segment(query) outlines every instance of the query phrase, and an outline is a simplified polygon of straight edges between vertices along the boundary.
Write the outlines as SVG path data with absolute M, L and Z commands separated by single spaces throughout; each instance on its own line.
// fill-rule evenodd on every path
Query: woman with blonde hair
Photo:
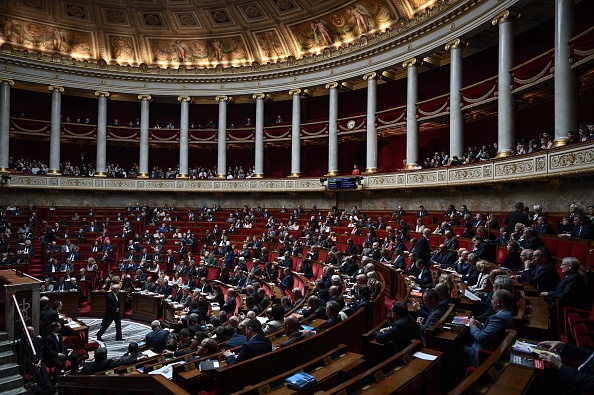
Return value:
M 489 274 L 492 268 L 491 264 L 488 261 L 480 260 L 476 263 L 476 267 L 479 273 L 479 276 L 476 285 L 468 287 L 470 290 L 476 293 L 487 293 L 491 291 L 493 287 Z

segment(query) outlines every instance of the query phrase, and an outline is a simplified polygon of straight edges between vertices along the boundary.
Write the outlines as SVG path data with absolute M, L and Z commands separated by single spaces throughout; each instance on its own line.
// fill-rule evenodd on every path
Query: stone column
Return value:
M 366 127 L 366 137 L 367 141 L 366 148 L 366 168 L 365 173 L 368 174 L 376 173 L 378 171 L 377 164 L 377 143 L 376 120 L 377 96 L 377 75 L 374 71 L 363 76 L 363 79 L 367 81 L 367 104 Z
M 255 141 L 255 159 L 254 174 L 253 178 L 264 178 L 264 165 L 263 167 L 264 159 L 264 98 L 267 96 L 263 93 L 257 93 L 252 96 L 256 101 L 256 118 Z
M 292 97 L 292 118 L 291 141 L 291 173 L 289 177 L 300 177 L 300 131 L 301 99 L 302 89 L 292 89 L 288 92 Z
M 329 120 L 328 131 L 329 135 L 328 146 L 329 150 L 328 157 L 328 171 L 326 176 L 334 176 L 338 175 L 338 133 L 337 129 L 338 107 L 338 82 L 332 82 L 325 85 L 325 88 L 329 90 Z
M 48 86 L 52 96 L 51 109 L 51 121 L 50 144 L 50 158 L 48 174 L 53 175 L 61 175 L 60 166 L 60 143 L 61 121 L 61 96 L 64 91 L 64 88 L 60 86 L 55 86 Z
M 139 169 L 138 178 L 149 178 L 149 163 L 148 165 L 149 157 L 149 104 L 152 98 L 149 94 L 142 94 L 138 96 L 138 100 L 141 100 L 141 108 L 140 131 L 140 148 Z
M 100 91 L 96 91 L 95 94 L 98 98 L 97 134 L 96 161 L 96 166 L 95 177 L 106 177 L 106 154 L 107 132 L 107 101 L 110 96 L 110 92 Z
M 571 67 L 570 59 L 572 58 L 571 47 L 569 40 L 574 36 L 574 1 L 570 0 L 555 0 L 555 38 L 554 46 L 555 50 L 554 57 L 554 80 L 555 136 L 554 147 L 566 145 L 567 139 L 567 132 L 572 131 L 578 136 L 577 130 L 578 126 L 577 113 L 577 82 L 575 72 Z
M 12 85 L 14 85 L 14 81 L 10 79 L 0 79 L 0 173 L 9 173 L 9 151 L 10 129 L 10 90 Z
M 402 67 L 407 68 L 407 141 L 407 155 L 406 159 L 407 163 L 406 169 L 411 169 L 417 164 L 419 155 L 418 138 L 418 134 L 417 109 L 416 104 L 418 100 L 418 66 L 422 64 L 422 62 L 415 58 L 404 61 Z
M 513 66 L 514 39 L 513 28 L 513 22 L 519 18 L 519 14 L 506 10 L 494 18 L 492 22 L 493 25 L 499 25 L 499 52 L 498 75 L 498 148 L 497 158 L 510 156 L 512 149 L 516 147 L 515 134 L 515 101 L 511 89 L 512 79 L 510 71 Z
M 469 44 L 461 39 L 456 39 L 446 44 L 445 49 L 450 51 L 451 56 L 450 69 L 450 102 L 449 106 L 450 110 L 450 148 L 449 157 L 457 156 L 458 158 L 462 158 L 464 153 L 464 116 L 461 107 L 461 94 L 460 90 L 463 84 L 463 48 Z
M 218 133 L 218 150 L 217 173 L 217 178 L 226 179 L 226 136 L 227 114 L 227 104 L 230 100 L 230 97 L 226 96 L 216 96 L 215 100 L 219 103 Z
M 184 179 L 189 178 L 189 169 L 188 165 L 189 147 L 189 106 L 191 99 L 189 96 L 179 96 L 178 100 L 181 104 L 180 127 L 180 133 L 179 170 L 178 178 L 182 178 Z

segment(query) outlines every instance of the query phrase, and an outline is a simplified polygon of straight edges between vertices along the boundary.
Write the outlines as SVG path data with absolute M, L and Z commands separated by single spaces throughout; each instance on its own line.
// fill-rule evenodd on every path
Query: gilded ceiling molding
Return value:
M 14 84 L 14 81 L 12 79 L 2 78 L 1 80 L 0 78 L 0 82 L 1 84 L 5 84 L 11 86 L 15 85 Z
M 363 78 L 366 81 L 376 79 L 378 76 L 376 72 L 372 72 L 364 75 Z
M 55 85 L 51 85 L 48 87 L 49 91 L 53 92 L 56 91 L 60 93 L 64 93 L 65 90 L 64 87 Z
M 141 94 L 139 95 L 138 96 L 138 100 L 143 100 L 152 101 L 152 96 L 148 94 Z
M 178 96 L 177 100 L 180 102 L 191 102 L 191 97 L 186 95 L 180 95 L 182 96 Z
M 289 91 L 289 95 L 293 96 L 296 95 L 300 95 L 304 92 L 300 89 L 290 89 Z
M 505 10 L 496 16 L 492 21 L 492 25 L 497 25 L 508 22 L 513 22 L 517 20 L 521 17 L 521 14 L 510 10 Z
M 219 95 L 221 96 L 216 96 L 215 99 L 218 102 L 226 102 L 228 103 L 233 101 L 233 98 L 229 96 L 223 95 Z
M 328 89 L 337 88 L 339 86 L 338 82 L 330 82 L 325 85 L 325 89 L 330 90 Z
M 267 98 L 267 95 L 263 93 L 257 93 L 252 95 L 252 98 L 258 100 L 258 99 L 263 100 Z

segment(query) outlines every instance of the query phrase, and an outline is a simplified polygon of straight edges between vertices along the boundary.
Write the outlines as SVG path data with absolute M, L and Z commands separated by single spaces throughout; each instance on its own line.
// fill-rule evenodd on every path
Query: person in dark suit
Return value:
M 536 287 L 538 292 L 547 292 L 555 290 L 560 281 L 560 277 L 554 264 L 546 247 L 539 248 L 533 252 L 533 260 L 537 267 L 532 271 L 524 270 L 521 275 L 521 279 Z
M 64 344 L 62 338 L 60 322 L 56 321 L 51 325 L 51 332 L 46 337 L 43 342 L 43 349 L 45 361 L 47 366 L 56 368 L 54 372 L 54 379 L 65 367 L 66 361 L 70 361 L 71 365 L 71 373 L 75 375 L 78 371 L 78 357 L 72 353 Z
M 112 292 L 110 292 L 106 298 L 106 311 L 105 311 L 101 327 L 97 335 L 97 340 L 102 341 L 101 337 L 109 327 L 111 323 L 115 321 L 116 331 L 116 340 L 124 340 L 122 337 L 121 327 L 120 304 L 120 297 L 124 297 L 121 295 L 119 295 L 120 287 L 118 284 L 112 285 Z
M 140 352 L 139 351 L 139 347 L 137 342 L 131 342 L 128 347 L 128 351 L 121 357 L 117 358 L 116 359 L 111 367 L 111 368 L 115 368 L 115 367 L 133 364 L 137 362 L 149 358 Z M 185 328 L 180 331 L 180 336 L 182 331 L 187 328 Z
M 420 316 L 417 318 L 417 322 L 420 327 L 421 338 L 424 344 L 426 344 L 425 331 L 427 328 L 431 328 L 443 315 L 447 309 L 447 305 L 440 304 L 439 297 L 438 293 L 433 289 L 427 289 L 423 294 L 423 302 L 425 306 L 429 311 L 427 318 Z
M 584 239 L 594 239 L 594 231 L 593 226 L 589 223 L 587 219 L 583 214 L 579 214 L 573 218 L 574 226 L 571 232 L 567 233 L 559 234 L 560 237 L 568 237 Z
M 542 353 L 541 358 L 545 363 L 545 372 L 544 376 L 547 386 L 545 394 L 557 394 L 555 395 L 590 393 L 594 392 L 594 354 L 592 350 L 587 348 L 581 348 L 571 344 L 567 344 L 559 341 L 545 341 L 538 344 L 538 346 L 555 353 L 560 353 L 564 361 L 569 360 L 577 362 L 574 366 L 562 362 L 554 356 Z
M 468 261 L 469 267 L 465 274 L 459 278 L 468 285 L 471 286 L 475 285 L 477 283 L 479 275 L 480 274 L 476 266 L 476 264 L 479 258 L 477 254 L 471 252 L 468 256 Z
M 27 330 L 31 339 L 35 353 L 34 355 L 30 345 L 25 338 L 21 339 L 17 344 L 16 350 L 17 354 L 17 362 L 19 365 L 21 374 L 28 374 L 32 375 L 36 386 L 35 393 L 43 395 L 53 395 L 57 393 L 57 389 L 52 383 L 46 368 L 42 349 L 43 345 L 41 338 L 36 335 L 34 327 L 28 325 Z
M 419 238 L 419 239 L 413 252 L 417 253 L 419 258 L 424 260 L 426 262 L 430 261 L 431 256 L 431 252 L 429 243 L 429 239 L 431 235 L 431 230 L 427 228 L 423 230 L 423 236 Z
M 237 356 L 232 352 L 228 350 L 223 353 L 229 366 L 270 352 L 272 351 L 272 344 L 270 340 L 263 335 L 261 323 L 257 319 L 253 319 L 248 321 L 245 328 L 247 341 L 242 347 L 238 355 Z
M 524 208 L 524 204 L 521 202 L 516 202 L 514 206 L 515 210 L 507 213 L 506 219 L 504 220 L 504 224 L 508 226 L 509 229 L 514 229 L 516 224 L 517 223 L 521 223 L 529 227 L 532 223 L 526 214 L 523 212 Z
M 235 290 L 230 288 L 227 292 L 228 298 L 224 305 L 220 309 L 228 313 L 227 314 L 231 315 L 235 314 L 235 311 L 237 306 L 237 302 L 235 296 Z
M 418 259 L 415 264 L 417 265 L 418 272 L 418 276 L 415 276 L 414 280 L 418 285 L 425 286 L 431 283 L 432 279 L 431 272 L 429 268 L 429 262 L 425 261 L 421 259 Z
M 284 330 L 289 339 L 280 344 L 277 348 L 285 347 L 298 342 L 305 339 L 313 334 L 312 332 L 301 332 L 302 327 L 296 316 L 290 316 L 285 319 L 284 324 Z
M 450 267 L 454 265 L 454 260 L 452 254 L 448 250 L 445 244 L 440 244 L 439 249 L 431 258 L 430 261 L 431 263 L 439 266 L 440 268 L 445 269 Z
M 393 303 L 391 310 L 391 316 L 393 321 L 393 324 L 374 333 L 374 336 L 378 343 L 385 344 L 391 344 L 395 354 L 410 344 L 411 340 L 416 339 L 421 339 L 419 326 L 408 312 L 407 305 L 403 302 L 397 301 Z
M 479 258 L 488 262 L 492 263 L 496 263 L 496 255 L 495 248 L 489 242 L 485 240 L 480 236 L 475 236 L 471 239 L 474 245 L 471 252 L 477 254 Z
M 588 303 L 588 297 L 586 285 L 584 278 L 579 272 L 580 266 L 580 262 L 574 257 L 567 257 L 562 259 L 561 269 L 565 277 L 557 286 L 554 291 L 541 292 L 540 296 L 544 297 L 547 303 L 551 317 L 556 317 L 556 303 L 557 299 L 561 300 L 565 306 L 583 309 L 589 308 Z
M 248 342 L 246 336 L 242 335 L 237 332 L 236 328 L 228 324 L 223 329 L 223 333 L 227 341 L 224 347 L 226 349 L 230 349 L 236 347 L 242 346 L 244 344 Z
M 326 303 L 326 316 L 329 318 L 326 322 L 317 328 L 317 332 L 321 332 L 343 321 L 339 314 L 340 312 L 340 305 L 335 301 L 331 300 Z
M 419 217 L 427 216 L 428 214 L 426 210 L 425 211 L 424 206 L 420 205 L 422 206 L 419 206 L 419 210 L 417 211 L 416 216 Z
M 506 335 L 506 330 L 512 328 L 514 311 L 513 310 L 514 300 L 512 295 L 508 290 L 501 289 L 493 293 L 491 302 L 496 313 L 488 318 L 483 325 L 472 316 L 469 321 L 470 333 L 474 340 L 474 342 L 471 347 L 466 346 L 466 352 L 468 356 L 468 362 L 470 366 L 478 367 L 478 349 L 485 349 L 491 351 L 495 350 L 501 343 Z
M 94 361 L 86 363 L 84 367 L 82 368 L 81 373 L 87 375 L 92 374 L 103 371 L 108 369 L 114 364 L 114 360 L 110 358 L 107 358 L 107 349 L 104 347 L 100 347 L 95 350 L 94 355 Z
M 154 352 L 159 353 L 164 351 L 166 347 L 167 336 L 169 335 L 169 331 L 165 330 L 161 328 L 161 324 L 159 320 L 155 320 L 151 322 L 151 331 L 145 337 L 146 347 L 153 350 Z
M 294 279 L 290 269 L 286 268 L 283 271 L 283 278 L 279 286 L 280 287 L 282 291 L 288 290 L 292 290 L 294 282 Z

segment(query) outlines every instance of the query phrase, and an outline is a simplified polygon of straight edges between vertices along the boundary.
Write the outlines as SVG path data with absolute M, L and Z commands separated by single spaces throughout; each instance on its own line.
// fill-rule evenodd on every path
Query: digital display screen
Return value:
M 351 178 L 328 178 L 328 189 L 357 189 L 358 185 L 357 186 L 357 181 L 355 177 Z

